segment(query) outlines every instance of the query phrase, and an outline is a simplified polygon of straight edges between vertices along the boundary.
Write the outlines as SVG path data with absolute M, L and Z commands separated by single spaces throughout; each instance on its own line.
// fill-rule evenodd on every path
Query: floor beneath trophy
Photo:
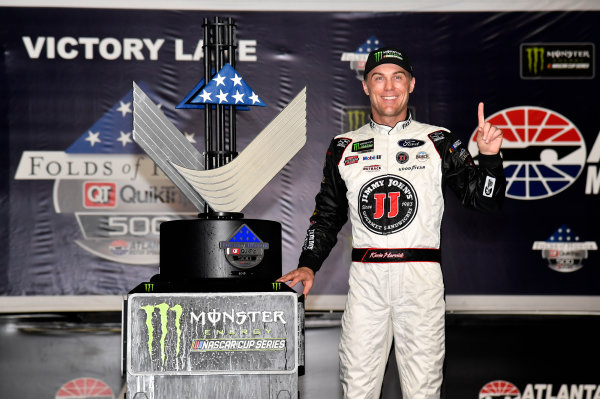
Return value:
M 600 359 L 600 341 L 597 337 L 600 326 L 600 315 L 447 314 L 446 332 L 447 348 L 442 399 L 484 398 L 482 388 L 505 386 L 512 387 L 514 394 L 505 394 L 502 398 L 516 398 L 516 390 L 524 397 L 539 398 L 553 398 L 557 397 L 586 398 L 600 397 L 596 359 Z M 65 387 L 92 381 L 105 387 L 110 394 L 99 398 L 123 398 L 124 380 L 121 374 L 121 313 L 110 313 L 77 314 L 0 315 L 0 398 L 29 398 L 58 397 Z M 333 399 L 342 397 L 338 374 L 338 345 L 340 334 L 340 312 L 308 313 L 306 320 L 306 375 L 299 377 L 300 398 Z M 384 377 L 381 399 L 402 397 L 394 356 L 392 354 Z

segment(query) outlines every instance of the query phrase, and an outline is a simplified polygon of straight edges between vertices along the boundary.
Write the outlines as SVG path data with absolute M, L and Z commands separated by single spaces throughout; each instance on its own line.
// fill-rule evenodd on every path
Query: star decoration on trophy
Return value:
M 235 106 L 239 110 L 248 110 L 250 106 L 258 106 L 265 107 L 266 105 L 262 99 L 255 93 L 231 64 L 226 63 L 222 69 L 217 72 L 207 84 L 204 84 L 204 78 L 188 93 L 176 108 L 183 109 L 195 108 L 202 109 L 206 104 Z

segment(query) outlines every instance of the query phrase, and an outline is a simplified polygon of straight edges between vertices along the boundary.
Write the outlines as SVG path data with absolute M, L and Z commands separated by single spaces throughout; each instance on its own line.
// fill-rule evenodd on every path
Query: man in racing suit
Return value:
M 482 103 L 478 109 L 479 125 L 477 140 L 480 153 L 477 167 L 462 141 L 446 129 L 413 121 L 407 107 L 409 94 L 414 90 L 415 81 L 410 63 L 403 52 L 391 47 L 371 52 L 366 64 L 363 88 L 371 102 L 371 121 L 357 130 L 334 137 L 327 151 L 323 177 L 297 269 L 283 276 L 278 281 L 304 284 L 304 294 L 308 294 L 317 271 L 337 241 L 337 234 L 350 215 L 353 243 L 348 295 L 342 322 L 342 335 L 339 348 L 341 378 L 345 399 L 379 398 L 387 358 L 393 340 L 404 399 L 439 399 L 445 347 L 445 313 L 444 290 L 440 261 L 440 229 L 444 207 L 443 186 L 450 186 L 465 206 L 486 211 L 498 210 L 504 197 L 505 180 L 499 151 L 503 132 L 485 122 Z

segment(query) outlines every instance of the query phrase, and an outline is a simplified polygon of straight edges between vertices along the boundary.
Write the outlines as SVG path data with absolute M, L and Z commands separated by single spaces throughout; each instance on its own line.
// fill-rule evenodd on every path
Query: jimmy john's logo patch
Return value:
M 418 206 L 418 201 L 415 189 L 407 180 L 395 175 L 386 175 L 376 177 L 365 184 L 360 190 L 358 208 L 361 220 L 364 226 L 369 230 L 377 234 L 384 235 L 393 234 L 406 228 L 413 220 L 417 212 Z

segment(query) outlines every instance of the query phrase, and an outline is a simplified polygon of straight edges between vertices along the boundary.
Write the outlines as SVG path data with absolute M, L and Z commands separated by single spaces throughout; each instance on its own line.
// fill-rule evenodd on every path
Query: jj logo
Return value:
M 154 306 L 148 305 L 140 308 L 146 312 L 146 324 L 148 332 L 148 349 L 151 360 L 153 360 L 154 330 L 154 315 L 156 310 L 158 310 L 160 329 L 160 336 L 159 340 L 160 346 L 160 352 L 161 364 L 164 365 L 166 357 L 165 346 L 166 339 L 169 332 L 169 315 L 174 314 L 174 320 L 176 343 L 176 355 L 179 355 L 181 347 L 181 336 L 182 332 L 181 327 L 181 319 L 183 311 L 181 305 L 177 304 L 171 307 L 166 303 L 162 303 Z
M 399 204 L 400 192 L 391 192 L 387 193 L 380 193 L 374 194 L 375 204 L 375 212 L 373 216 L 374 219 L 379 219 L 384 216 L 385 202 L 386 196 L 389 196 L 390 200 L 390 206 L 389 211 L 387 215 L 388 218 L 394 218 L 398 215 L 399 209 Z

